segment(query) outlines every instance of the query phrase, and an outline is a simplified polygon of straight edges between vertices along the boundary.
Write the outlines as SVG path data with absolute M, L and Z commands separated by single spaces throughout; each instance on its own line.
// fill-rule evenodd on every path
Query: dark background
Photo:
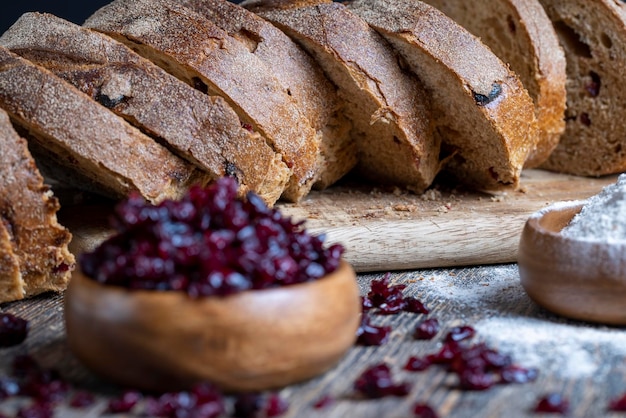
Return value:
M 45 12 L 53 14 L 81 25 L 87 17 L 100 7 L 112 0 L 70 0 L 66 1 L 52 0 L 4 0 L 2 6 L 0 6 L 0 34 L 10 27 L 24 12 L 30 11 Z

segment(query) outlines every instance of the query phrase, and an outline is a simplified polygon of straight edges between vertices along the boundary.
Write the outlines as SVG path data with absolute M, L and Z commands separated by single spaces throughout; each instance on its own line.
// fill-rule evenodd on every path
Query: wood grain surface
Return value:
M 313 233 L 327 233 L 327 243 L 341 242 L 346 248 L 345 258 L 357 272 L 368 272 L 440 267 L 479 265 L 515 262 L 519 240 L 524 223 L 531 213 L 557 201 L 585 199 L 597 193 L 605 186 L 616 181 L 616 176 L 597 178 L 586 178 L 557 174 L 541 170 L 528 170 L 523 173 L 521 191 L 496 196 L 441 187 L 436 188 L 420 196 L 409 193 L 351 184 L 332 187 L 324 191 L 314 191 L 298 204 L 277 203 L 283 213 L 299 220 L 306 220 L 306 227 Z M 74 234 L 72 249 L 77 252 L 93 248 L 111 233 L 106 220 L 111 208 L 105 205 L 78 205 L 64 208 L 60 219 Z
M 516 264 L 444 269 L 433 269 L 391 273 L 391 282 L 407 284 L 404 294 L 418 297 L 432 312 L 428 315 L 403 313 L 389 316 L 373 315 L 372 324 L 393 326 L 391 340 L 379 347 L 354 346 L 335 368 L 302 384 L 289 386 L 277 392 L 290 405 L 283 418 L 411 418 L 414 404 L 424 402 L 434 408 L 440 418 L 511 418 L 540 417 L 532 411 L 539 398 L 547 393 L 560 393 L 570 401 L 569 418 L 615 417 L 623 415 L 606 413 L 608 402 L 626 392 L 626 372 L 623 343 L 626 339 L 626 329 L 565 320 L 543 310 L 531 301 L 520 286 Z M 26 301 L 0 305 L 2 311 L 13 312 L 31 321 L 31 333 L 23 345 L 0 351 L 0 375 L 8 375 L 12 358 L 19 354 L 29 353 L 45 367 L 56 368 L 75 390 L 89 390 L 97 395 L 97 403 L 87 409 L 72 409 L 60 401 L 55 417 L 81 418 L 141 416 L 137 414 L 114 415 L 105 413 L 108 400 L 120 394 L 125 389 L 98 379 L 85 368 L 70 351 L 67 345 L 63 320 L 63 295 L 47 294 Z M 504 354 L 510 354 L 518 365 L 529 367 L 540 367 L 538 379 L 534 383 L 502 385 L 483 391 L 468 391 L 459 389 L 456 377 L 441 367 L 432 367 L 423 372 L 413 373 L 401 370 L 410 356 L 422 356 L 435 352 L 439 347 L 445 333 L 452 327 L 465 324 L 475 326 L 478 330 L 473 342 L 484 341 Z M 354 381 L 367 367 L 384 362 L 391 366 L 394 380 L 408 382 L 412 388 L 408 396 L 367 400 L 358 396 L 353 389 Z M 431 341 L 417 341 L 412 336 L 413 329 L 426 318 L 437 318 L 443 330 Z M 381 279 L 383 273 L 358 275 L 362 295 L 367 293 L 371 279 Z M 336 400 L 326 408 L 314 409 L 313 404 L 327 394 Z M 12 417 L 16 402 L 0 401 L 0 411 Z M 504 333 L 499 324 L 511 324 Z M 234 397 L 227 397 L 227 402 L 232 402 Z

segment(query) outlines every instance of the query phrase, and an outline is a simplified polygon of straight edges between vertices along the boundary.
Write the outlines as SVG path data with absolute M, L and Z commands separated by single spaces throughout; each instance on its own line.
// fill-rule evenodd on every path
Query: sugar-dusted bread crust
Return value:
M 116 0 L 95 12 L 83 25 L 105 33 L 125 43 L 145 57 L 160 65 L 173 75 L 212 94 L 224 97 L 243 120 L 266 137 L 292 171 L 292 176 L 282 197 L 288 200 L 297 201 L 307 194 L 315 180 L 319 155 L 315 132 L 296 102 L 273 74 L 271 70 L 242 44 L 202 16 L 172 0 Z
M 555 171 L 577 175 L 596 176 L 626 171 L 626 129 L 624 124 L 626 96 L 623 79 L 626 68 L 626 6 L 624 2 L 609 0 L 586 1 L 578 0 L 562 1 L 540 0 L 556 29 L 565 51 L 567 62 L 567 95 L 566 128 L 559 144 L 543 167 Z
M 226 0 L 176 0 L 181 4 L 206 17 L 234 38 L 245 44 L 252 53 L 272 69 L 272 72 L 298 102 L 305 115 L 318 135 L 322 160 L 316 176 L 315 188 L 325 188 L 334 183 L 352 169 L 356 163 L 356 146 L 350 134 L 350 123 L 343 114 L 343 103 L 338 99 L 336 89 L 326 77 L 316 62 L 287 36 L 272 24 L 242 7 Z
M 0 105 L 10 116 L 14 123 L 29 135 L 29 139 L 52 154 L 62 165 L 68 166 L 92 181 L 98 187 L 98 191 L 120 197 L 134 190 L 139 191 L 143 197 L 152 202 L 157 202 L 166 198 L 176 198 L 184 194 L 190 185 L 196 183 L 205 183 L 208 179 L 204 173 L 179 158 L 74 87 L 42 67 L 35 65 L 0 46 Z
M 536 146 L 538 139 L 533 103 L 517 76 L 475 37 L 442 13 L 431 6 L 416 0 L 357 0 L 349 4 L 350 9 L 365 19 L 394 45 L 422 81 L 429 92 L 434 108 L 433 117 L 448 153 L 452 156 L 446 168 L 460 180 L 478 189 L 486 191 L 500 191 L 518 188 L 521 170 L 529 154 Z
M 74 256 L 68 251 L 68 245 L 71 239 L 71 233 L 57 222 L 56 213 L 60 206 L 48 186 L 43 184 L 43 180 L 28 150 L 26 141 L 15 132 L 7 114 L 0 110 L 0 197 L 0 268 L 0 302 L 14 300 L 48 291 L 59 291 L 65 289 L 75 264 Z
M 417 79 L 401 69 L 396 54 L 387 42 L 368 26 L 366 22 L 339 3 L 322 1 L 300 5 L 277 0 L 262 0 L 244 3 L 246 7 L 275 24 L 310 53 L 322 67 L 327 75 L 339 88 L 339 94 L 348 104 L 344 110 L 355 126 L 354 135 L 358 145 L 359 172 L 376 181 L 390 183 L 406 187 L 416 192 L 423 192 L 432 182 L 440 168 L 439 153 L 439 144 L 433 133 L 426 104 L 426 97 Z
M 289 170 L 260 135 L 243 128 L 238 117 L 222 98 L 209 96 L 194 89 L 110 37 L 74 24 L 49 14 L 26 13 L 0 37 L 0 44 L 34 63 L 45 67 L 148 134 L 163 141 L 177 154 L 205 170 L 212 180 L 227 175 L 237 177 L 241 192 L 255 191 L 271 205 L 280 197 L 288 179 Z
M 518 75 L 534 102 L 539 132 L 539 140 L 536 149 L 532 151 L 525 163 L 525 168 L 536 167 L 546 160 L 558 143 L 565 126 L 564 117 L 566 98 L 566 63 L 564 54 L 553 26 L 538 0 L 489 0 L 481 2 L 479 8 L 475 2 L 463 0 L 422 0 L 436 7 L 479 38 Z

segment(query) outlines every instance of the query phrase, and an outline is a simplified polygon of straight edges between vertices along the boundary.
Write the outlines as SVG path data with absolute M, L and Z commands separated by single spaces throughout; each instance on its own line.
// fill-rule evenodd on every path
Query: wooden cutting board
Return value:
M 617 175 L 595 179 L 556 174 L 541 170 L 528 170 L 523 173 L 520 191 L 494 196 L 472 192 L 434 189 L 421 196 L 392 190 L 386 191 L 364 186 L 335 186 L 325 191 L 314 191 L 298 204 L 279 203 L 277 207 L 285 214 L 298 220 L 305 219 L 307 229 L 315 233 L 327 233 L 327 243 L 342 243 L 346 248 L 345 257 L 358 272 L 384 271 L 515 262 L 520 234 L 526 219 L 534 212 L 556 201 L 585 199 L 597 193 L 605 186 L 616 181 Z M 109 206 L 70 206 L 61 210 L 60 219 L 75 234 L 71 249 L 76 253 L 91 249 L 111 234 L 106 219 L 111 210 Z

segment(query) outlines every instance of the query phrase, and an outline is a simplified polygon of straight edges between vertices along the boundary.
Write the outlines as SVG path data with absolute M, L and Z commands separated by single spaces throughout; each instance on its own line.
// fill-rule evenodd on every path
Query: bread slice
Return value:
M 539 132 L 539 141 L 536 149 L 532 151 L 525 163 L 525 168 L 536 167 L 545 161 L 557 145 L 565 127 L 564 117 L 566 98 L 565 82 L 566 78 L 565 57 L 554 28 L 538 0 L 491 0 L 484 2 L 478 8 L 475 3 L 462 0 L 422 0 L 443 12 L 476 36 L 484 43 L 518 75 L 534 102 Z
M 0 107 L 8 113 L 15 124 L 19 125 L 32 141 L 48 152 L 64 166 L 70 167 L 95 184 L 99 192 L 121 197 L 135 190 L 152 203 L 163 199 L 180 197 L 194 183 L 204 184 L 209 179 L 204 173 L 179 158 L 74 87 L 45 69 L 35 65 L 0 46 Z
M 57 222 L 56 213 L 59 208 L 59 203 L 43 180 L 27 147 L 26 140 L 18 136 L 5 112 L 0 109 L 0 197 L 0 275 L 0 302 L 10 301 L 48 291 L 59 291 L 65 289 L 75 264 L 74 256 L 68 251 L 68 245 L 71 239 L 71 233 Z
M 349 104 L 344 110 L 354 124 L 358 150 L 359 172 L 376 181 L 404 186 L 418 193 L 423 192 L 432 182 L 440 168 L 439 153 L 439 144 L 433 134 L 424 93 L 417 79 L 401 69 L 398 59 L 390 45 L 360 18 L 348 10 L 343 4 L 323 1 L 301 5 L 277 0 L 261 0 L 244 3 L 246 7 L 275 24 L 311 54 L 322 67 L 328 76 L 339 88 L 339 94 Z
M 268 66 L 276 77 L 288 90 L 293 98 L 298 101 L 304 114 L 318 134 L 322 159 L 321 165 L 314 188 L 325 188 L 334 183 L 352 169 L 356 163 L 356 146 L 350 134 L 351 125 L 342 112 L 342 101 L 338 100 L 336 88 L 326 77 L 315 61 L 278 28 L 248 10 L 226 0 L 177 0 L 183 5 L 202 15 L 222 29 L 235 39 L 245 44 L 252 53 Z
M 567 63 L 567 95 L 566 128 L 559 144 L 543 167 L 555 171 L 577 175 L 596 176 L 626 171 L 626 130 L 624 126 L 626 95 L 622 78 L 626 64 L 626 3 L 609 0 L 587 1 L 578 0 L 564 1 L 540 0 L 556 29 L 565 51 Z
M 282 198 L 296 202 L 309 192 L 316 177 L 319 154 L 316 133 L 293 98 L 268 67 L 244 46 L 205 18 L 173 0 L 117 0 L 99 9 L 83 25 L 103 32 L 125 43 L 140 54 L 158 64 L 174 75 L 201 90 L 224 97 L 237 112 L 242 120 L 264 135 L 293 172 Z
M 483 44 L 475 37 L 435 8 L 417 0 L 356 0 L 349 4 L 350 9 L 362 17 L 392 43 L 428 89 L 434 108 L 433 114 L 438 131 L 442 136 L 447 153 L 452 156 L 446 168 L 460 180 L 480 190 L 492 192 L 516 189 L 519 185 L 520 173 L 529 154 L 536 146 L 538 139 L 533 103 L 517 76 Z
M 0 44 L 38 65 L 44 66 L 126 120 L 152 136 L 160 139 L 177 154 L 205 170 L 212 180 L 227 175 L 236 177 L 240 185 L 240 192 L 255 191 L 271 205 L 281 196 L 290 171 L 259 134 L 243 128 L 238 117 L 222 98 L 207 96 L 167 73 L 159 67 L 135 53 L 124 45 L 103 34 L 84 28 L 49 14 L 25 13 L 0 38 Z

